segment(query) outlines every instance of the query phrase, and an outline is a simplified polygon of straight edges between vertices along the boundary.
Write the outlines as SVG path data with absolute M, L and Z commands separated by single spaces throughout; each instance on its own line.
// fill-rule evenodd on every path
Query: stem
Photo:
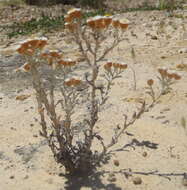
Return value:
M 137 82 L 136 78 L 136 74 L 135 70 L 131 67 L 130 67 L 133 73 L 133 77 L 134 85 L 133 90 L 136 90 L 137 86 L 137 83 L 136 80 Z

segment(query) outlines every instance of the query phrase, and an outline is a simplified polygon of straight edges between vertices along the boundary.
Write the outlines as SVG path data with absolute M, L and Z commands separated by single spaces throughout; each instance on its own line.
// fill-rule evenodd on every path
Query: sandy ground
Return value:
M 119 16 L 127 18 L 131 21 L 131 25 L 127 33 L 127 37 L 130 41 L 121 43 L 119 47 L 110 54 L 110 57 L 115 57 L 128 63 L 129 67 L 124 73 L 122 78 L 117 80 L 111 91 L 110 98 L 105 109 L 100 112 L 100 120 L 97 127 L 108 143 L 112 135 L 112 129 L 118 124 L 122 124 L 123 120 L 123 114 L 132 115 L 131 109 L 136 107 L 137 102 L 140 97 L 148 102 L 151 100 L 145 93 L 146 82 L 148 78 L 153 78 L 157 84 L 157 68 L 163 66 L 178 71 L 177 65 L 184 63 L 183 68 L 179 71 L 183 78 L 172 86 L 174 91 L 163 96 L 158 104 L 152 109 L 144 114 L 134 125 L 127 129 L 127 133 L 120 140 L 119 144 L 114 147 L 115 153 L 109 162 L 101 167 L 94 175 L 83 178 L 78 177 L 74 178 L 65 178 L 63 175 L 64 169 L 59 167 L 55 162 L 52 155 L 43 138 L 39 136 L 38 132 L 40 128 L 34 96 L 34 92 L 31 87 L 28 76 L 24 75 L 17 75 L 12 72 L 17 66 L 19 57 L 12 52 L 11 48 L 15 45 L 18 39 L 11 40 L 11 46 L 6 41 L 1 45 L 0 80 L 0 143 L 0 190 L 59 190 L 70 189 L 75 190 L 79 189 L 84 190 L 91 189 L 95 190 L 99 189 L 122 190 L 185 190 L 187 187 L 182 184 L 183 176 L 171 176 L 170 179 L 155 175 L 141 175 L 135 174 L 126 178 L 119 170 L 126 169 L 130 169 L 135 172 L 147 172 L 158 171 L 158 173 L 168 173 L 181 174 L 187 172 L 187 131 L 182 127 L 181 118 L 187 118 L 187 71 L 185 63 L 187 63 L 187 53 L 178 53 L 179 49 L 187 47 L 187 32 L 186 34 L 187 23 L 185 19 L 174 17 L 169 17 L 163 12 L 153 11 L 151 12 L 136 12 L 123 14 Z M 50 34 L 49 38 L 54 48 L 57 44 L 66 49 L 64 50 L 73 54 L 75 50 L 73 44 L 65 44 L 63 38 L 59 42 L 58 37 L 61 34 Z M 132 72 L 129 66 L 133 66 L 137 75 L 137 90 L 133 91 L 133 81 Z M 33 94 L 30 98 L 24 101 L 15 101 L 16 96 L 22 94 Z M 136 62 L 135 66 L 131 57 L 131 48 L 133 45 L 136 55 Z M 133 179 L 138 176 L 142 179 L 142 183 L 138 185 L 133 184 Z M 164 32 L 160 32 L 159 26 L 161 21 L 164 21 Z M 115 180 L 109 180 L 110 173 L 115 172 Z M 112 163 L 115 159 L 119 160 L 120 165 L 116 166 Z M 187 17 L 187 12 L 178 11 L 177 15 L 183 14 Z M 148 144 L 142 144 L 140 143 L 147 140 Z M 136 141 L 141 144 L 132 143 Z M 6 64 L 11 64 L 8 68 Z M 133 144 L 133 147 L 127 144 Z

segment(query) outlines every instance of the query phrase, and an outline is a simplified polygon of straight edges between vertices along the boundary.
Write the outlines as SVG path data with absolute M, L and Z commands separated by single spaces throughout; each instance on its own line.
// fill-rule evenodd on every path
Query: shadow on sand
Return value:
M 103 183 L 101 178 L 104 176 L 105 172 L 104 171 L 100 172 L 93 172 L 87 175 L 81 176 L 75 175 L 77 176 L 63 175 L 64 174 L 60 175 L 64 177 L 68 180 L 65 183 L 65 187 L 64 185 L 63 189 L 68 190 L 79 190 L 83 187 L 89 188 L 93 190 L 103 189 L 108 190 L 122 190 L 121 188 L 116 186 L 117 185 L 111 182 L 110 182 L 107 184 L 105 184 Z M 62 190 L 61 188 L 60 190 Z

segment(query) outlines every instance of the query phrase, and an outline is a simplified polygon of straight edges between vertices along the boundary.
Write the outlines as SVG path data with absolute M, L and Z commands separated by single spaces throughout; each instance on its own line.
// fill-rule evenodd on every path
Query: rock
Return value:
M 115 182 L 117 180 L 114 173 L 110 173 L 108 178 L 106 179 L 110 182 Z
M 115 166 L 119 166 L 119 161 L 118 160 L 114 160 L 113 162 Z
M 10 179 L 14 179 L 15 177 L 13 174 L 11 177 L 10 175 Z
M 139 177 L 134 177 L 133 179 L 133 183 L 136 185 L 138 185 L 142 183 L 142 179 Z
M 157 120 L 162 119 L 163 119 L 167 116 L 157 116 L 156 118 Z
M 181 53 L 187 53 L 187 48 L 182 48 L 178 50 L 178 54 L 179 53 L 183 54 Z
M 163 55 L 162 54 L 161 59 L 166 59 L 167 57 Z
M 166 120 L 161 123 L 163 124 L 168 124 L 169 122 L 169 120 Z
M 143 157 L 147 157 L 147 152 L 143 152 L 142 155 Z
M 158 40 L 158 37 L 154 35 L 152 35 L 151 38 L 153 40 Z

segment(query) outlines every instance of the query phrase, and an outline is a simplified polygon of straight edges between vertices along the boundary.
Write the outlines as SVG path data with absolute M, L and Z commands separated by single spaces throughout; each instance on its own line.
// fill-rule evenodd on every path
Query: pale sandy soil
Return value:
M 181 117 L 187 118 L 187 71 L 186 67 L 178 72 L 182 75 L 182 79 L 173 85 L 173 91 L 162 97 L 160 102 L 151 110 L 143 115 L 134 125 L 127 129 L 131 136 L 124 134 L 119 143 L 114 149 L 118 149 L 131 142 L 135 139 L 140 142 L 145 141 L 157 144 L 156 148 L 134 145 L 134 147 L 128 146 L 120 151 L 116 151 L 109 163 L 99 168 L 97 173 L 90 177 L 86 178 L 65 178 L 62 174 L 65 170 L 59 167 L 55 162 L 52 155 L 43 138 L 38 135 L 40 127 L 37 118 L 36 103 L 34 97 L 34 92 L 31 87 L 28 76 L 19 75 L 18 76 L 11 72 L 17 66 L 9 67 L 2 67 L 3 63 L 0 63 L 0 129 L 0 190 L 62 190 L 67 189 L 78 190 L 90 189 L 131 190 L 185 190 L 187 187 L 182 184 L 182 176 L 171 176 L 169 180 L 163 177 L 151 175 L 139 175 L 135 174 L 127 179 L 123 174 L 117 171 L 124 169 L 132 169 L 132 171 L 145 172 L 157 171 L 160 173 L 174 173 L 174 174 L 187 172 L 187 131 L 181 126 Z M 133 83 L 132 72 L 129 68 L 125 71 L 122 78 L 117 80 L 105 109 L 100 112 L 100 120 L 97 126 L 104 138 L 109 142 L 112 134 L 112 130 L 116 124 L 122 124 L 124 112 L 131 117 L 133 108 L 135 109 L 138 99 L 143 97 L 148 103 L 150 99 L 145 93 L 146 79 L 153 78 L 157 83 L 157 68 L 163 66 L 175 70 L 179 70 L 176 66 L 182 63 L 187 63 L 187 53 L 180 54 L 178 50 L 187 47 L 187 35 L 184 26 L 187 30 L 187 21 L 180 18 L 168 17 L 162 12 L 152 11 L 154 12 L 142 12 L 122 14 L 120 17 L 126 17 L 132 22 L 131 26 L 127 32 L 127 37 L 130 43 L 124 42 L 108 57 L 115 57 L 126 62 L 136 70 L 137 76 L 137 90 L 133 92 L 132 85 Z M 64 52 L 71 50 L 71 54 L 74 54 L 73 44 L 65 44 L 63 39 L 59 41 L 58 34 L 48 36 L 54 47 L 58 47 L 57 42 L 61 47 L 65 47 Z M 11 59 L 10 64 L 14 64 L 18 58 L 12 60 L 10 47 L 15 45 L 15 41 L 9 46 L 4 42 L 1 46 L 1 59 Z M 164 28 L 165 32 L 162 36 L 157 34 L 158 27 L 160 20 L 165 22 Z M 16 101 L 15 97 L 22 94 L 33 94 L 30 98 L 24 101 Z M 137 63 L 133 66 L 133 62 L 131 56 L 131 47 L 133 46 L 135 50 Z M 142 180 L 142 184 L 138 185 L 134 185 L 132 179 L 136 176 L 140 176 Z M 108 181 L 109 172 L 115 172 L 116 181 L 112 182 Z M 114 159 L 118 159 L 120 164 L 118 167 L 113 164 Z M 156 35 L 158 40 L 150 39 Z M 183 14 L 183 12 L 179 12 L 176 14 Z M 144 157 L 145 152 L 148 154 Z

